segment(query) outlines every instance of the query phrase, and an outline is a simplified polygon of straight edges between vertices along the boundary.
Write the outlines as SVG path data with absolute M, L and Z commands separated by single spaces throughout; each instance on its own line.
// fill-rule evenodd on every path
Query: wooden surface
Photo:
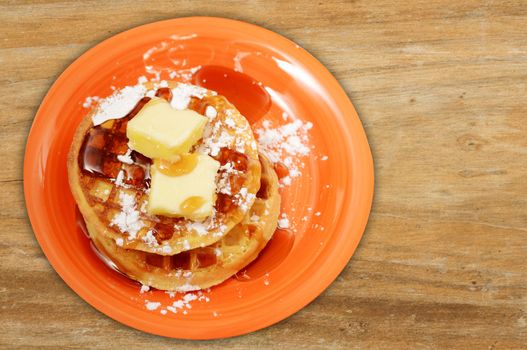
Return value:
M 523 1 L 390 1 L 307 2 L 301 3 L 256 1 L 250 2 L 124 2 L 1 1 L 0 9 L 0 160 L 0 200 L 0 348 L 122 348 L 132 349 L 217 348 L 396 349 L 514 349 L 527 348 L 527 106 L 527 4 Z M 66 286 L 49 265 L 35 240 L 25 211 L 22 186 L 22 163 L 26 138 L 39 103 L 54 80 L 78 55 L 107 37 L 141 24 L 187 15 L 209 15 L 235 18 L 258 24 L 289 37 L 315 55 L 337 77 L 353 101 L 364 124 L 375 158 L 376 192 L 370 221 L 360 247 L 346 268 L 325 293 L 300 312 L 274 326 L 248 335 L 226 340 L 202 342 L 179 341 L 149 335 L 121 325 L 90 307 Z

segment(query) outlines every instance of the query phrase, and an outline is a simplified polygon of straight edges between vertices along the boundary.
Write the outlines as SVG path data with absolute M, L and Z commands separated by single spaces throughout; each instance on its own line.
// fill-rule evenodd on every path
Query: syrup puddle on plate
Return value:
M 254 261 L 233 276 L 237 281 L 245 282 L 257 279 L 269 273 L 280 265 L 289 254 L 293 246 L 295 237 L 292 231 L 288 229 L 277 229 L 272 238 Z
M 75 206 L 75 212 L 77 228 L 77 231 L 80 231 L 87 239 L 89 243 L 90 247 L 96 256 L 107 266 L 112 270 L 120 274 L 120 275 L 127 276 L 122 272 L 120 271 L 113 261 L 109 258 L 97 248 L 91 239 L 88 232 L 85 221 L 77 206 Z
M 258 82 L 248 75 L 231 69 L 219 66 L 204 66 L 193 75 L 192 82 L 193 84 L 215 91 L 219 94 L 225 96 L 239 110 L 241 114 L 247 118 L 250 124 L 254 124 L 256 122 L 267 113 L 271 106 L 271 99 L 268 93 Z

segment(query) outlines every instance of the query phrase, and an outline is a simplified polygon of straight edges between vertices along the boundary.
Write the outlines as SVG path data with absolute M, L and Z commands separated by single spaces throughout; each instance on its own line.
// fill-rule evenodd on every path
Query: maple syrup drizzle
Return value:
M 156 92 L 155 96 L 158 97 L 162 98 L 169 102 L 172 100 L 172 92 L 170 88 L 166 87 L 164 88 L 159 88 Z
M 194 170 L 197 165 L 198 161 L 198 155 L 194 153 L 190 154 L 186 154 L 180 156 L 179 160 L 172 162 L 168 160 L 160 159 L 156 164 L 158 170 L 165 175 L 170 176 L 180 176 L 185 175 L 190 173 Z
M 174 227 L 174 223 L 173 221 L 171 222 L 157 222 L 153 228 L 153 234 L 156 239 L 158 243 L 162 243 L 163 241 L 171 239 L 174 234 L 175 229 Z
M 248 160 L 247 156 L 241 153 L 232 150 L 228 148 L 221 148 L 217 160 L 223 165 L 229 162 L 233 162 L 234 169 L 244 172 L 248 170 Z
M 183 215 L 187 216 L 192 214 L 195 212 L 204 205 L 206 201 L 203 197 L 197 196 L 191 196 L 181 203 L 180 208 L 181 211 Z
M 133 118 L 151 98 L 145 97 L 139 101 L 131 112 L 121 119 L 110 120 L 89 130 L 84 139 L 79 154 L 79 166 L 83 171 L 99 177 L 116 178 L 121 168 L 121 163 L 116 156 L 126 153 L 128 140 L 126 136 L 126 126 L 128 121 Z

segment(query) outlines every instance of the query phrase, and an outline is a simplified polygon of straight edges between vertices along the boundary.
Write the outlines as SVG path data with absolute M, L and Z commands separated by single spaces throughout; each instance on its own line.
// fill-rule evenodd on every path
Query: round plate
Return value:
M 27 209 L 35 234 L 45 254 L 56 271 L 75 292 L 98 310 L 127 325 L 151 333 L 176 338 L 207 339 L 240 335 L 271 325 L 293 314 L 318 296 L 337 276 L 346 265 L 357 246 L 367 223 L 373 192 L 373 164 L 369 147 L 363 128 L 351 102 L 332 75 L 312 56 L 293 42 L 275 33 L 254 25 L 220 18 L 191 17 L 153 23 L 124 32 L 104 41 L 84 54 L 65 70 L 51 88 L 41 104 L 28 137 L 24 166 L 24 186 Z M 264 87 L 272 99 L 271 107 L 263 118 L 283 124 L 282 113 L 314 125 L 309 132 L 311 153 L 302 159 L 302 174 L 282 191 L 282 211 L 290 219 L 292 230 L 277 232 L 265 250 L 241 277 L 233 278 L 203 294 L 202 298 L 191 303 L 192 308 L 161 314 L 161 308 L 151 311 L 145 305 L 147 300 L 167 305 L 181 298 L 156 290 L 140 294 L 138 284 L 110 269 L 98 257 L 79 228 L 76 207 L 67 182 L 66 157 L 75 129 L 88 110 L 83 104 L 89 96 L 106 96 L 112 93 L 112 88 L 135 84 L 139 76 L 154 77 L 157 71 L 162 79 L 176 69 L 179 73 L 170 78 L 183 79 L 195 73 L 199 66 L 216 66 L 229 68 L 248 75 Z

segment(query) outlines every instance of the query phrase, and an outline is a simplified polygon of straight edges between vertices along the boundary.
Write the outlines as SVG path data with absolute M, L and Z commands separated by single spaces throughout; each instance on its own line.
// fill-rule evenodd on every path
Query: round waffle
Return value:
M 98 230 L 88 224 L 87 226 L 93 241 L 98 250 L 115 264 L 117 269 L 131 278 L 149 286 L 164 290 L 189 291 L 207 288 L 222 282 L 253 261 L 271 238 L 276 228 L 280 207 L 280 196 L 278 192 L 278 178 L 269 161 L 263 157 L 260 158 L 262 165 L 261 188 L 252 207 L 243 220 L 220 240 L 212 245 L 187 251 L 171 256 L 166 256 L 135 250 L 121 248 L 112 239 L 100 234 Z
M 252 205 L 260 185 L 261 166 L 258 157 L 256 141 L 248 122 L 226 98 L 208 90 L 191 85 L 170 82 L 162 87 L 150 83 L 136 86 L 141 94 L 135 107 L 124 118 L 108 120 L 95 127 L 92 119 L 109 111 L 101 111 L 109 99 L 119 99 L 124 90 L 117 92 L 109 98 L 101 101 L 81 123 L 76 131 L 68 157 L 68 174 L 71 190 L 88 227 L 101 236 L 109 238 L 122 247 L 163 255 L 173 255 L 180 252 L 212 244 L 220 239 L 242 220 Z M 194 147 L 193 151 L 209 155 L 222 163 L 217 176 L 217 195 L 214 213 L 203 222 L 196 222 L 189 219 L 147 215 L 146 208 L 149 186 L 149 171 L 151 160 L 136 152 L 128 149 L 128 140 L 126 136 L 126 125 L 154 95 L 163 98 L 175 105 L 182 105 L 208 117 L 203 137 Z

